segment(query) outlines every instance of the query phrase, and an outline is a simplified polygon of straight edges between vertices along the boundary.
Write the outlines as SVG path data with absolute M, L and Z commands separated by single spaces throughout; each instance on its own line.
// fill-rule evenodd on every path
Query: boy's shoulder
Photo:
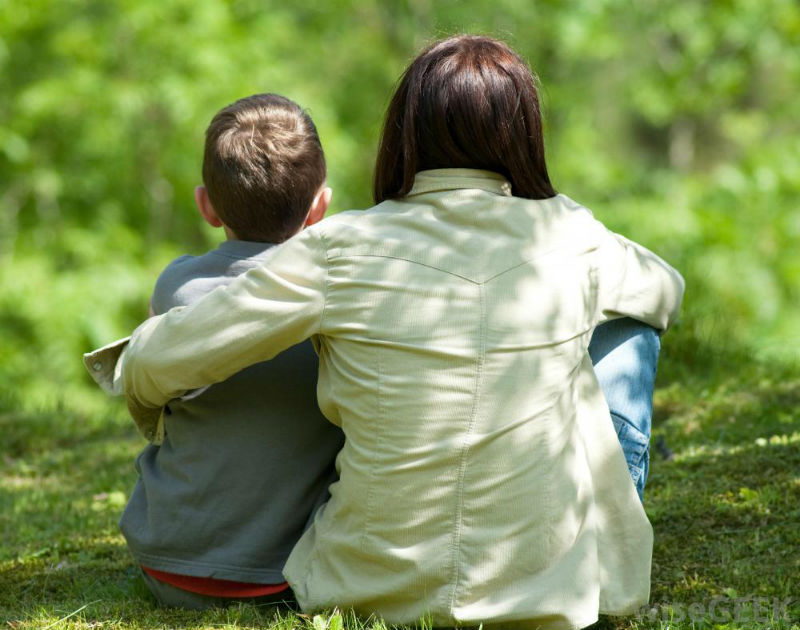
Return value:
M 151 301 L 154 314 L 161 314 L 176 306 L 184 306 L 191 303 L 218 287 L 226 285 L 239 275 L 258 265 L 272 245 L 247 241 L 225 241 L 215 249 L 200 255 L 183 255 L 170 262 L 161 273 L 156 282 Z

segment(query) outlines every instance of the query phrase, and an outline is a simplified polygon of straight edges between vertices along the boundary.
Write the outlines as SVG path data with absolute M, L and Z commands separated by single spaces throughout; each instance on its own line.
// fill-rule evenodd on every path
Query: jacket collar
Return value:
M 502 175 L 489 171 L 473 169 L 450 168 L 446 169 L 423 170 L 417 173 L 412 187 L 407 196 L 437 191 L 464 189 L 478 189 L 504 196 L 511 196 L 511 184 Z

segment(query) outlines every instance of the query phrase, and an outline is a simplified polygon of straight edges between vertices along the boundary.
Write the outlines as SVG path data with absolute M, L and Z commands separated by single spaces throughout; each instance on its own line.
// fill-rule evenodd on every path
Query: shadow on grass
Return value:
M 38 412 L 12 411 L 0 412 L 0 426 L 4 439 L 4 455 L 14 458 L 39 454 L 48 451 L 79 449 L 85 444 L 113 441 L 126 441 L 136 436 L 130 421 L 121 422 L 117 419 L 91 419 L 65 409 L 56 411 Z
M 233 605 L 229 608 L 206 611 L 192 611 L 160 607 L 145 586 L 138 568 L 134 566 L 122 540 L 82 540 L 74 545 L 62 544 L 49 549 L 39 555 L 0 564 L 0 618 L 12 628 L 41 628 L 52 624 L 56 627 L 65 627 L 58 622 L 71 614 L 76 627 L 103 627 L 113 619 L 113 625 L 137 628 L 230 626 L 235 627 L 272 627 L 290 614 L 288 609 L 274 606 Z M 298 626 L 290 623 L 289 628 Z
M 654 419 L 654 442 L 663 437 L 675 456 L 668 461 L 655 456 L 644 502 L 655 532 L 651 605 L 664 606 L 674 602 L 707 605 L 714 598 L 725 597 L 732 600 L 762 596 L 773 603 L 792 599 L 787 615 L 795 623 L 800 621 L 800 596 L 794 576 L 800 574 L 800 506 L 800 369 L 793 364 L 756 362 L 747 351 L 739 348 L 711 348 L 695 339 L 683 339 L 666 358 L 666 375 L 656 396 Z M 689 357 L 686 353 L 690 346 L 697 351 Z

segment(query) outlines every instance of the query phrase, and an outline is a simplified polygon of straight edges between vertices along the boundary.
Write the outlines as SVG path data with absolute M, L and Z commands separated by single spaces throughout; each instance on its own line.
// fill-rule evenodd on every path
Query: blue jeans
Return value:
M 626 459 L 633 482 L 641 500 L 649 469 L 649 445 L 651 430 L 653 390 L 660 345 L 660 338 L 657 331 L 648 325 L 629 318 L 623 318 L 604 323 L 595 329 L 589 347 L 589 352 L 597 378 L 611 412 L 611 417 Z

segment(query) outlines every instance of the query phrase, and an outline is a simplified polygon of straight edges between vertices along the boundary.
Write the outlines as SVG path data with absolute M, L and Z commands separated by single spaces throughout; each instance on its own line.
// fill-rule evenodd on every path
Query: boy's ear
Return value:
M 305 221 L 304 226 L 309 226 L 321 220 L 324 216 L 330 204 L 332 196 L 332 189 L 329 187 L 323 187 L 318 192 L 311 204 L 309 212 Z
M 213 227 L 221 227 L 223 224 L 216 212 L 210 200 L 206 186 L 195 186 L 194 194 L 196 205 L 204 220 Z

